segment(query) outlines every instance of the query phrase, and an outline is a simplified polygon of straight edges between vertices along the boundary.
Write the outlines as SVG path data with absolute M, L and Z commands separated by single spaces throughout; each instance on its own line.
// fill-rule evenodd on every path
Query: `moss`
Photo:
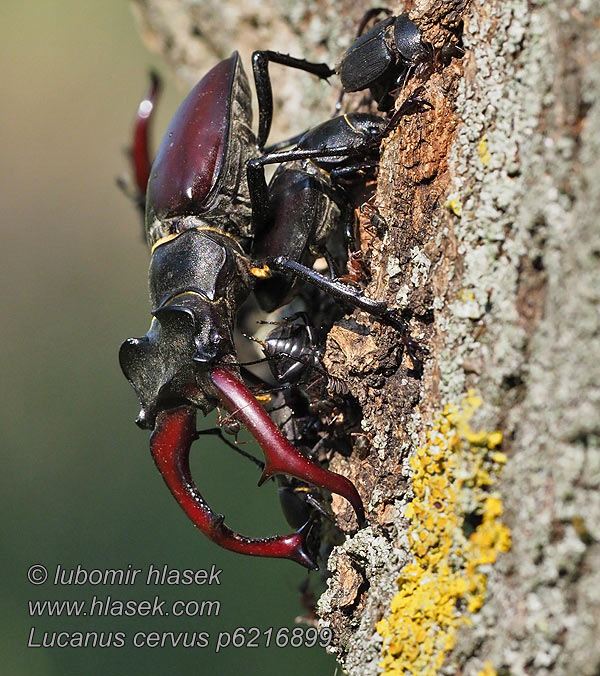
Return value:
M 389 614 L 377 624 L 377 630 L 384 639 L 381 666 L 385 674 L 432 676 L 441 668 L 447 654 L 454 646 L 459 626 L 470 623 L 470 616 L 481 608 L 485 598 L 487 577 L 483 567 L 495 563 L 498 554 L 510 549 L 510 531 L 501 521 L 502 501 L 494 489 L 507 457 L 496 449 L 502 442 L 501 431 L 473 430 L 470 423 L 475 410 L 482 405 L 482 400 L 470 391 L 460 406 L 447 405 L 437 417 L 424 445 L 411 459 L 413 499 L 407 506 L 404 515 L 410 522 L 408 534 L 413 560 L 403 570 L 397 581 L 399 590 L 392 600 Z M 468 531 L 466 521 L 475 514 L 479 525 Z M 496 672 L 486 666 L 479 676 L 490 676 Z

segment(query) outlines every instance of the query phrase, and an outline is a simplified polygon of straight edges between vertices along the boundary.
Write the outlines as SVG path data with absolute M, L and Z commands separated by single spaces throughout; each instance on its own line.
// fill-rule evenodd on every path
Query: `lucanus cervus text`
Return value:
M 277 213 L 303 205 L 312 207 L 317 197 L 312 185 L 319 177 L 305 164 L 298 184 L 290 166 L 268 189 L 264 180 L 263 165 L 272 162 L 301 162 L 310 158 L 344 170 L 349 158 L 364 156 L 377 140 L 370 132 L 353 139 L 350 131 L 313 132 L 319 147 L 304 146 L 290 151 L 260 156 L 269 132 L 272 109 L 268 62 L 273 61 L 327 78 L 333 72 L 328 67 L 269 52 L 257 52 L 252 59 L 259 105 L 259 129 L 256 138 L 252 131 L 250 88 L 237 53 L 213 67 L 189 94 L 176 113 L 151 164 L 142 120 L 136 124 L 133 155 L 139 191 L 146 194 L 145 217 L 147 239 L 152 249 L 149 278 L 153 320 L 145 337 L 126 340 L 120 348 L 120 364 L 142 403 L 137 425 L 152 429 L 151 446 L 152 456 L 171 492 L 196 526 L 218 545 L 248 555 L 288 558 L 310 568 L 316 567 L 305 546 L 307 525 L 290 535 L 265 538 L 247 538 L 226 527 L 222 516 L 213 512 L 201 496 L 190 473 L 189 452 L 196 437 L 196 408 L 206 414 L 220 403 L 252 433 L 264 452 L 266 462 L 259 485 L 273 475 L 284 474 L 344 496 L 352 505 L 360 523 L 364 522 L 364 509 L 358 492 L 349 480 L 323 468 L 297 451 L 279 430 L 243 382 L 237 364 L 233 333 L 237 310 L 259 281 L 276 271 L 299 278 L 399 329 L 413 356 L 419 348 L 410 338 L 403 320 L 384 304 L 367 298 L 356 289 L 320 275 L 305 264 L 305 251 L 310 259 L 330 233 L 332 220 L 320 217 L 312 220 L 292 219 L 287 227 Z M 282 304 L 281 294 L 265 290 L 258 296 L 264 306 Z M 303 241 L 297 248 L 273 245 L 286 239 Z M 147 171 L 149 179 L 146 187 L 139 180 Z M 329 185 L 318 194 L 327 196 Z M 303 185 L 311 186 L 304 195 Z

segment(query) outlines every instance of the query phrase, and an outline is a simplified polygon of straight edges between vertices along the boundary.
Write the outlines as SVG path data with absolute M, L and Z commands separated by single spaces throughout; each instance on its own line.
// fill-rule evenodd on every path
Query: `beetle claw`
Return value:
M 364 525 L 365 517 L 362 501 L 353 483 L 344 477 L 321 467 L 301 454 L 284 436 L 243 382 L 230 371 L 220 367 L 214 367 L 210 372 L 210 378 L 220 399 L 228 410 L 249 430 L 261 447 L 265 456 L 265 467 L 258 484 L 260 485 L 275 474 L 287 474 L 313 485 L 321 487 L 340 495 L 349 501 L 353 507 L 360 525 Z
M 194 408 L 186 406 L 162 411 L 156 416 L 156 424 L 151 437 L 151 451 L 153 458 L 167 485 L 182 508 L 195 525 L 210 539 L 217 544 L 229 550 L 249 555 L 291 559 L 309 569 L 317 570 L 317 566 L 308 553 L 306 545 L 307 529 L 303 528 L 289 535 L 264 538 L 249 538 L 233 531 L 225 525 L 223 515 L 213 512 L 198 490 L 192 477 L 189 464 L 189 454 L 192 443 L 196 437 L 195 422 L 196 412 Z

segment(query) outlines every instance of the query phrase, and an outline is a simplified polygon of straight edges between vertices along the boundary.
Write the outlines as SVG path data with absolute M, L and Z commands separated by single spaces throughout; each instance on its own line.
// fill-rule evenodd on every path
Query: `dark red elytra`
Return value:
M 178 216 L 199 215 L 204 211 L 219 177 L 225 159 L 230 127 L 232 92 L 236 74 L 239 66 L 239 55 L 235 51 L 230 58 L 220 62 L 205 75 L 185 99 L 174 116 L 163 138 L 153 163 L 147 191 L 147 222 L 151 222 L 156 218 L 160 220 Z

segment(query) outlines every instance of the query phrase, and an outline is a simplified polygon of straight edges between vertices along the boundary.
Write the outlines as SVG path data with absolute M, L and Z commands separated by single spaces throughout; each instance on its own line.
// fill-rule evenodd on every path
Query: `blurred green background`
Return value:
M 229 649 L 215 655 L 214 639 L 219 632 L 240 627 L 291 627 L 301 610 L 297 588 L 306 574 L 292 563 L 240 557 L 215 547 L 196 532 L 170 495 L 154 467 L 148 449 L 148 435 L 133 424 L 138 404 L 117 363 L 118 346 L 125 337 L 144 334 L 149 323 L 146 278 L 148 253 L 141 241 L 137 212 L 115 186 L 115 176 L 128 168 L 123 152 L 150 64 L 156 66 L 168 81 L 155 128 L 158 137 L 183 95 L 160 60 L 142 47 L 129 6 L 122 0 L 37 1 L 3 0 L 0 4 L 0 63 L 2 67 L 2 104 L 0 108 L 0 161 L 2 252 L 1 436 L 3 518 L 1 524 L 3 599 L 0 612 L 0 670 L 3 674 L 35 676 L 101 674 L 217 673 L 222 674 L 334 674 L 334 661 L 318 648 Z M 287 531 L 272 484 L 257 490 L 255 468 L 217 443 L 205 440 L 195 446 L 193 465 L 199 486 L 215 509 L 226 513 L 230 526 L 254 536 Z M 50 569 L 80 565 L 90 569 L 162 566 L 197 569 L 215 565 L 223 569 L 220 587 L 150 587 L 32 586 L 26 579 L 27 566 L 40 563 Z M 193 618 L 29 617 L 28 599 L 88 599 L 109 594 L 114 598 L 219 599 L 221 616 Z M 124 631 L 129 639 L 136 631 L 210 631 L 210 648 L 26 648 L 31 626 L 39 639 L 45 631 Z

